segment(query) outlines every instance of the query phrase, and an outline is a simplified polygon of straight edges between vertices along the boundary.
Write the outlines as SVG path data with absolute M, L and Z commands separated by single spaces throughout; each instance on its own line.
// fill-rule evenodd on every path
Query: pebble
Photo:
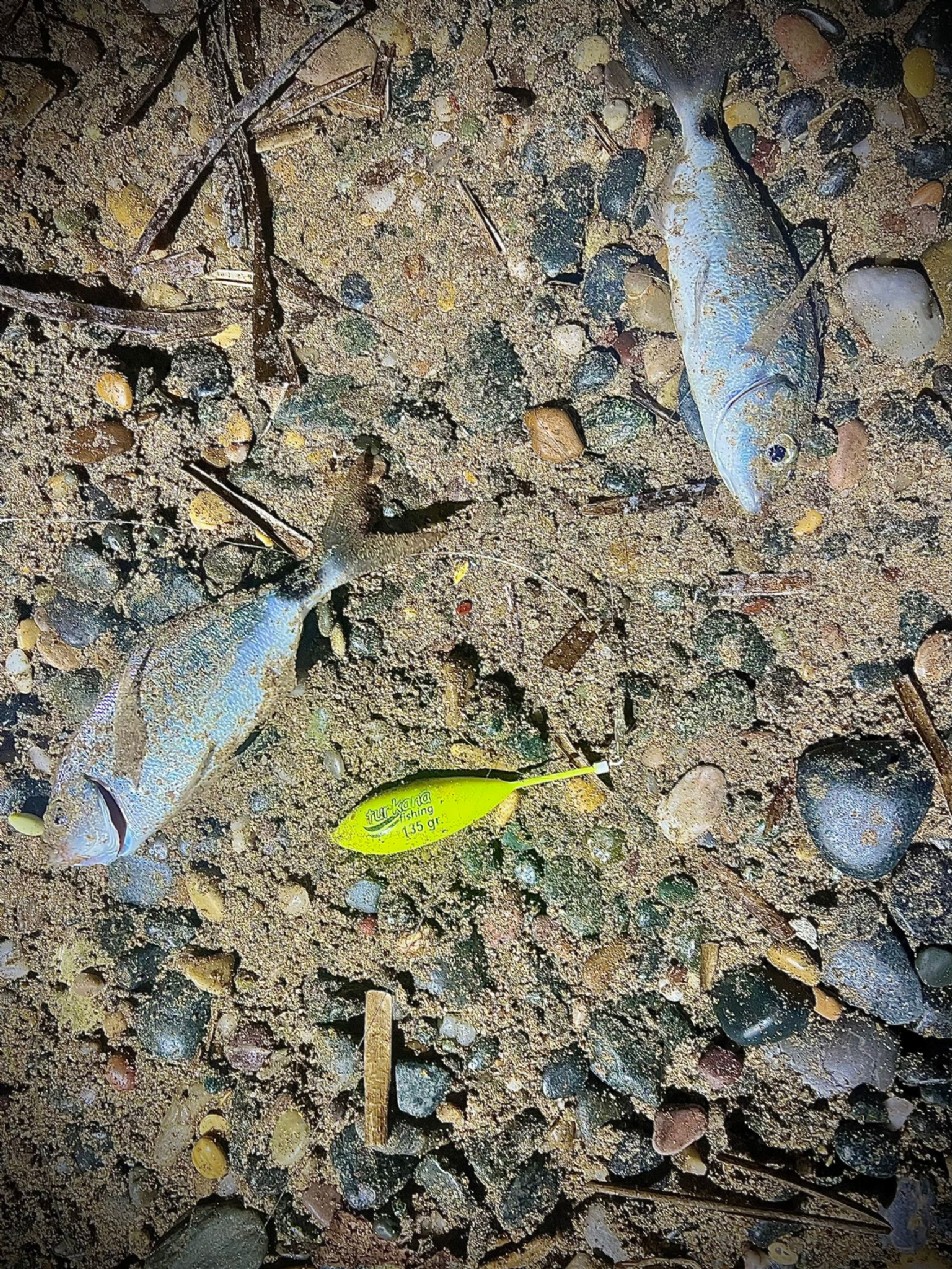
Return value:
M 869 135 L 873 128 L 873 118 L 865 102 L 858 98 L 848 98 L 833 110 L 820 129 L 816 138 L 817 149 L 824 155 L 837 150 L 853 147 Z
M 104 1069 L 104 1077 L 107 1083 L 116 1090 L 122 1092 L 128 1092 L 133 1091 L 136 1085 L 137 1075 L 135 1067 L 126 1055 L 119 1053 L 112 1053 L 107 1060 Z
M 28 694 L 33 691 L 34 677 L 31 661 L 28 653 L 21 648 L 15 648 L 8 653 L 4 662 L 4 670 L 15 691 L 22 694 Z
M 92 465 L 128 452 L 134 444 L 134 435 L 125 425 L 113 420 L 103 420 L 73 429 L 64 439 L 63 447 L 65 456 L 68 460 L 85 465 Z
M 229 1065 L 235 1070 L 245 1074 L 253 1074 L 260 1070 L 270 1059 L 275 1049 L 274 1039 L 268 1027 L 262 1023 L 249 1022 L 241 1024 L 225 1042 L 223 1048 L 225 1058 Z
M 529 404 L 528 393 L 524 383 L 525 372 L 521 360 L 498 322 L 489 322 L 475 330 L 467 340 L 464 361 L 457 369 L 459 383 L 454 385 L 461 404 L 460 415 L 465 421 L 488 428 L 498 428 L 522 417 Z
M 651 387 L 656 389 L 667 383 L 675 373 L 680 370 L 681 360 L 681 350 L 678 341 L 667 336 L 657 335 L 648 339 L 643 350 L 643 366 L 646 383 Z
M 193 1165 L 198 1173 L 206 1179 L 217 1181 L 226 1175 L 229 1167 L 227 1153 L 215 1136 L 205 1134 L 198 1138 L 192 1147 L 191 1156 Z
M 899 1155 L 896 1136 L 878 1125 L 841 1121 L 833 1136 L 833 1148 L 838 1158 L 849 1167 L 862 1175 L 877 1178 L 887 1178 L 895 1176 L 899 1165 Z
M 845 1002 L 870 1014 L 891 1025 L 907 1025 L 922 1016 L 924 1004 L 921 987 L 909 956 L 900 940 L 887 927 L 882 927 L 869 937 L 847 940 L 823 960 L 824 980 L 835 987 Z
M 131 386 L 127 378 L 123 374 L 112 371 L 106 371 L 97 379 L 95 386 L 95 391 L 100 400 L 120 413 L 127 413 L 132 407 L 134 398 Z
M 903 69 L 901 56 L 891 35 L 884 32 L 870 34 L 850 42 L 842 51 L 839 69 L 839 80 L 849 88 L 886 91 L 898 88 L 902 81 Z
M 778 135 L 792 141 L 805 133 L 809 124 L 823 111 L 824 101 L 822 93 L 817 88 L 803 88 L 786 95 L 779 101 L 776 128 Z
M 303 1160 L 307 1152 L 310 1132 L 305 1116 L 296 1108 L 292 1107 L 283 1111 L 278 1117 L 272 1131 L 269 1150 L 271 1162 L 276 1166 L 282 1168 L 291 1168 Z
M 714 1091 L 722 1091 L 734 1086 L 742 1078 L 744 1063 L 743 1054 L 714 1043 L 710 1045 L 698 1059 L 698 1070 L 701 1076 Z
M 729 970 L 715 985 L 712 992 L 713 1009 L 719 1025 L 731 1041 L 743 1048 L 781 1040 L 805 1030 L 811 1013 L 799 991 L 793 991 L 794 984 L 781 980 L 771 971 L 758 967 Z
M 600 211 L 609 221 L 618 222 L 630 219 L 638 209 L 636 196 L 643 186 L 646 168 L 646 158 L 642 150 L 627 148 L 612 156 L 598 186 L 598 203 Z
M 461 1173 L 430 1155 L 419 1162 L 414 1173 L 414 1179 L 434 1201 L 443 1213 L 452 1220 L 462 1222 L 471 1217 L 477 1206 L 466 1178 Z
M 201 919 L 214 924 L 224 921 L 225 909 L 224 897 L 216 880 L 204 872 L 190 871 L 185 878 L 186 891 L 193 906 Z
M 111 895 L 120 902 L 139 908 L 151 908 L 160 903 L 172 889 L 174 879 L 171 869 L 164 862 L 141 855 L 118 859 L 108 867 L 108 888 Z
M 937 73 L 946 78 L 952 77 L 952 34 L 948 21 L 948 9 L 947 0 L 932 0 L 926 6 L 906 33 L 905 40 L 908 47 L 920 46 L 930 49 L 934 54 Z
M 698 840 L 713 829 L 723 813 L 726 804 L 727 790 L 726 778 L 721 768 L 708 764 L 700 764 L 681 777 L 658 806 L 657 821 L 661 832 L 671 841 L 680 845 Z
M 230 364 L 224 352 L 209 342 L 196 342 L 182 345 L 174 351 L 166 381 L 167 388 L 176 396 L 189 397 L 196 403 L 221 399 L 230 391 L 232 384 L 232 374 Z
M 772 27 L 773 37 L 790 68 L 801 82 L 811 84 L 827 78 L 832 73 L 834 62 L 833 49 L 828 41 L 811 22 L 797 14 L 784 14 L 775 20 Z
M 932 1229 L 935 1192 L 931 1182 L 903 1176 L 898 1178 L 895 1196 L 889 1206 L 883 1209 L 891 1227 L 889 1242 L 898 1252 L 917 1253 L 928 1243 Z M 926 1260 L 916 1256 L 912 1262 L 907 1261 L 911 1269 L 949 1269 L 949 1262 L 930 1256 Z
M 523 419 L 534 452 L 543 461 L 555 464 L 571 461 L 578 458 L 584 453 L 585 445 L 570 414 L 564 409 L 553 406 L 534 407 L 526 412 Z
M 700 657 L 710 664 L 737 671 L 756 679 L 764 675 L 775 659 L 772 648 L 753 621 L 745 615 L 724 610 L 715 610 L 702 621 L 695 632 L 695 645 Z
M 634 444 L 654 427 L 654 417 L 648 409 L 626 397 L 606 396 L 588 407 L 582 417 L 582 424 L 588 447 L 603 452 L 623 446 Z
M 573 394 L 584 395 L 594 392 L 608 385 L 615 377 L 619 368 L 617 356 L 609 347 L 594 347 L 579 360 L 573 372 L 570 385 Z
M 708 1117 L 706 1111 L 699 1105 L 680 1105 L 660 1108 L 655 1114 L 652 1140 L 654 1148 L 659 1155 L 668 1156 L 677 1154 L 705 1136 L 708 1126 Z
M 448 945 L 433 963 L 414 974 L 417 989 L 428 992 L 454 1009 L 461 1009 L 472 1003 L 489 984 L 488 967 L 484 942 L 477 933 Z
M 452 1083 L 452 1077 L 445 1068 L 434 1062 L 404 1060 L 396 1063 L 394 1069 L 397 1105 L 402 1112 L 414 1118 L 427 1118 L 433 1115 L 445 1099 Z
M 671 308 L 670 290 L 666 281 L 650 271 L 642 268 L 629 268 L 624 275 L 625 310 L 630 320 L 637 328 L 660 334 L 676 334 Z
M 6 823 L 15 832 L 23 836 L 38 837 L 42 835 L 44 830 L 43 820 L 39 816 L 25 812 L 14 812 L 7 815 Z
M 568 168 L 552 180 L 546 188 L 535 219 L 536 225 L 530 244 L 531 253 L 549 278 L 576 271 L 580 263 L 586 225 L 594 203 L 594 174 L 589 164 L 580 164 Z
M 613 244 L 600 249 L 588 262 L 580 289 L 582 301 L 595 319 L 600 322 L 610 322 L 620 317 L 626 304 L 626 291 L 625 280 L 628 272 L 637 261 L 637 256 L 629 246 Z
M 215 996 L 227 995 L 233 984 L 237 967 L 237 955 L 233 952 L 183 952 L 177 960 L 177 967 L 187 979 L 201 990 Z
M 142 189 L 136 183 L 129 183 L 117 190 L 107 189 L 105 195 L 106 208 L 132 241 L 138 239 L 148 223 L 154 211 L 154 206 Z
M 828 482 L 831 488 L 837 492 L 846 492 L 859 486 L 867 474 L 869 439 L 865 426 L 857 419 L 848 419 L 837 428 L 837 447 L 828 464 Z
M 188 505 L 188 513 L 190 521 L 195 528 L 205 532 L 220 532 L 235 526 L 235 517 L 229 506 L 218 494 L 204 490 L 193 496 Z
M 345 901 L 350 908 L 363 913 L 373 915 L 378 912 L 382 890 L 382 886 L 378 882 L 365 878 L 357 881 L 349 888 L 345 896 Z
M 346 1203 L 356 1212 L 380 1209 L 409 1182 L 416 1162 L 412 1156 L 386 1154 L 368 1149 L 358 1138 L 356 1126 L 351 1123 L 333 1140 L 330 1151 L 331 1161 L 337 1173 L 340 1189 Z
M 602 888 L 598 872 L 593 866 L 580 859 L 570 860 L 566 857 L 552 859 L 546 865 L 540 884 L 540 893 L 548 905 L 554 909 L 561 924 L 576 938 L 591 937 L 600 933 L 604 921 Z
M 952 631 L 937 631 L 924 639 L 916 652 L 914 663 L 915 676 L 924 687 L 935 687 L 941 685 L 952 679 Z
M 257 1212 L 233 1203 L 213 1200 L 192 1209 L 163 1237 L 144 1263 L 143 1269 L 260 1269 L 270 1246 L 264 1217 Z
M 834 199 L 842 197 L 853 187 L 860 173 L 860 166 L 856 155 L 850 151 L 834 155 L 824 166 L 817 183 L 817 193 L 821 198 Z
M 809 832 L 822 857 L 848 875 L 869 881 L 891 872 L 905 854 L 930 805 L 934 784 L 933 776 L 915 751 L 881 737 L 839 737 L 814 745 L 799 758 L 797 773 L 797 801 Z
M 920 980 L 927 986 L 941 988 L 952 986 L 952 952 L 948 948 L 929 946 L 920 949 L 915 958 L 915 967 Z
M 952 945 L 952 850 L 948 849 L 950 843 L 943 842 L 944 849 L 933 843 L 917 843 L 913 845 L 891 879 L 886 898 L 891 915 L 909 937 L 925 944 Z
M 804 949 L 793 943 L 774 943 L 765 951 L 765 959 L 777 969 L 800 982 L 812 987 L 818 984 L 821 976 L 819 967 Z
M 908 149 L 900 149 L 897 156 L 904 169 L 912 179 L 923 181 L 938 181 L 945 177 L 952 168 L 952 141 L 939 138 L 918 142 Z
M 605 65 L 611 59 L 611 48 L 608 42 L 602 35 L 589 35 L 582 38 L 574 47 L 571 54 L 571 59 L 574 66 L 584 74 L 596 67 Z
M 584 350 L 588 341 L 584 328 L 578 324 L 570 323 L 562 323 L 552 328 L 551 337 L 554 346 L 559 353 L 567 358 L 574 359 L 580 357 Z
M 140 1005 L 136 1015 L 135 1026 L 139 1042 L 145 1050 L 161 1060 L 171 1062 L 183 1062 L 194 1058 L 202 1045 L 211 1015 L 209 1000 L 206 994 L 195 990 L 190 982 L 180 973 L 167 973 L 156 985 L 152 994 Z
M 943 184 L 936 179 L 923 184 L 910 196 L 909 205 L 913 207 L 923 206 L 937 208 L 941 205 L 945 191 Z
M 659 1153 L 652 1142 L 652 1130 L 648 1128 L 633 1130 L 629 1128 L 625 1131 L 608 1163 L 609 1171 L 616 1176 L 626 1178 L 640 1175 L 655 1170 L 659 1165 Z
M 585 1086 L 588 1074 L 588 1063 L 578 1046 L 574 1045 L 559 1054 L 542 1069 L 542 1091 L 546 1097 L 555 1100 L 571 1097 L 580 1093 Z
M 907 52 L 903 60 L 903 82 L 907 92 L 914 98 L 923 99 L 931 94 L 935 86 L 936 71 L 934 59 L 930 51 L 925 48 L 917 47 Z
M 587 1039 L 592 1058 L 592 1068 L 602 1081 L 617 1092 L 630 1095 L 651 1106 L 657 1105 L 660 1100 L 664 1061 L 660 1036 L 650 1028 L 633 1025 L 614 1012 L 600 1011 L 592 1016 Z

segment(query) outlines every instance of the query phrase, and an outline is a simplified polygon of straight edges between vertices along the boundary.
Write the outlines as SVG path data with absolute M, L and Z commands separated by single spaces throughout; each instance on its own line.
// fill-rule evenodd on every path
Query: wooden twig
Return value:
M 904 674 L 894 681 L 894 688 L 906 715 L 936 766 L 943 795 L 948 808 L 952 813 L 952 754 L 936 728 L 917 680 L 912 674 Z
M 760 895 L 737 876 L 735 872 L 712 857 L 710 852 L 703 851 L 704 864 L 708 871 L 712 872 L 726 891 L 747 911 L 749 915 L 776 939 L 782 942 L 787 942 L 796 938 L 796 932 L 790 923 L 770 904 Z
M 182 201 L 200 178 L 237 133 L 274 97 L 316 51 L 363 11 L 362 0 L 347 0 L 329 20 L 321 24 L 304 43 L 269 76 L 262 80 L 235 104 L 224 123 L 183 168 L 162 200 L 140 236 L 135 248 L 135 254 L 145 254 L 176 213 Z
M 384 1146 L 388 1138 L 388 1116 L 392 1061 L 392 996 L 386 991 L 370 990 L 366 993 L 364 1043 L 365 1142 L 368 1147 Z
M 28 290 L 20 287 L 0 285 L 0 306 L 28 313 L 45 320 L 86 323 L 129 332 L 143 339 L 195 339 L 222 331 L 227 319 L 220 309 L 179 310 L 129 309 L 93 304 L 66 296 Z
M 694 506 L 704 499 L 713 495 L 719 486 L 716 477 L 708 477 L 689 481 L 681 485 L 667 486 L 654 490 L 647 490 L 628 496 L 618 496 L 595 499 L 582 508 L 582 513 L 589 516 L 596 516 L 654 511 L 676 506 Z
M 621 153 L 621 148 L 601 121 L 594 113 L 590 113 L 585 116 L 585 120 L 594 135 L 607 153 L 613 156 Z
M 797 1222 L 814 1227 L 836 1229 L 881 1236 L 883 1232 L 883 1224 L 786 1209 L 778 1206 L 742 1203 L 715 1195 L 695 1195 L 592 1182 L 587 1188 L 590 1193 L 686 1208 L 711 1208 L 720 1213 L 741 1216 L 747 1218 Z
M 252 524 L 276 540 L 296 558 L 301 561 L 314 554 L 314 542 L 310 537 L 282 519 L 257 500 L 233 486 L 215 472 L 196 463 L 188 462 L 182 465 L 185 473 L 214 493 Z
M 802 594 L 812 586 L 814 579 L 812 574 L 807 572 L 776 573 L 730 573 L 720 574 L 717 589 L 719 595 L 735 599 L 761 597 L 774 597 L 792 594 Z
M 483 230 L 489 242 L 496 252 L 505 256 L 507 249 L 506 244 L 499 230 L 489 215 L 479 197 L 462 177 L 457 177 L 457 186 L 477 222 Z
M 867 1219 L 873 1223 L 879 1222 L 886 1233 L 890 1228 L 889 1222 L 861 1204 L 785 1174 L 780 1174 L 763 1165 L 748 1159 L 728 1153 L 716 1154 L 717 1161 L 727 1166 L 734 1167 L 752 1174 L 774 1180 L 781 1186 L 794 1189 L 807 1196 L 826 1200 Z

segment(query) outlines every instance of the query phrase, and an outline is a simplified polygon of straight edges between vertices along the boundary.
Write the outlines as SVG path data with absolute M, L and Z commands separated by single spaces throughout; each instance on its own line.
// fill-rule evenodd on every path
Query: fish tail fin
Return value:
M 346 469 L 341 478 L 322 534 L 323 558 L 308 594 L 311 607 L 324 598 L 334 589 L 366 574 L 386 571 L 400 562 L 429 550 L 445 536 L 442 530 L 432 529 L 417 532 L 379 533 L 370 531 L 373 510 L 370 477 L 373 465 L 370 455 L 366 455 Z
M 637 15 L 633 0 L 617 0 L 622 16 L 621 53 L 631 74 L 652 88 L 664 90 L 684 129 L 694 131 L 706 112 L 719 107 L 728 74 L 741 57 L 749 37 L 748 15 L 739 0 L 734 0 L 723 8 L 696 23 L 675 45 L 658 37 L 647 29 Z

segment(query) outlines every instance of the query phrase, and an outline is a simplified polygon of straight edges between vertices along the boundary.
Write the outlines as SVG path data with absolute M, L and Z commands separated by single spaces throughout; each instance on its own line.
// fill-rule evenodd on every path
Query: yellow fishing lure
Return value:
M 359 804 L 330 834 L 335 842 L 346 849 L 369 854 L 393 854 L 432 844 L 456 833 L 489 814 L 516 790 L 579 776 L 604 774 L 609 768 L 607 761 L 567 771 L 528 776 L 515 779 L 464 773 L 418 777 L 396 786 L 379 790 Z

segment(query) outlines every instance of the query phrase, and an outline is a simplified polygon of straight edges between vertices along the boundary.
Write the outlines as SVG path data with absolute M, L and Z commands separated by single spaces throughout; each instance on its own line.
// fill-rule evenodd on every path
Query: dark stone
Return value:
M 609 1124 L 626 1118 L 631 1112 L 632 1107 L 628 1098 L 600 1084 L 589 1084 L 579 1093 L 576 1104 L 576 1116 L 581 1137 L 587 1143 L 592 1142 L 599 1130 Z
M 498 322 L 489 322 L 472 333 L 467 340 L 463 362 L 457 369 L 457 392 L 461 401 L 460 416 L 466 421 L 479 426 L 494 429 L 521 418 L 529 404 L 529 394 L 524 382 L 524 367 L 515 349 Z
M 720 725 L 742 730 L 756 722 L 757 708 L 755 695 L 747 679 L 732 671 L 725 671 L 712 676 L 683 698 L 676 724 L 677 730 L 686 738 L 695 738 Z
M 56 585 L 73 598 L 97 605 L 108 604 L 118 591 L 120 579 L 118 571 L 106 561 L 98 550 L 81 543 L 73 543 L 64 552 Z
M 577 1095 L 585 1088 L 588 1075 L 588 1062 L 577 1045 L 572 1045 L 554 1058 L 542 1071 L 542 1090 L 545 1097 L 552 1099 L 562 1099 Z
M 642 258 L 628 246 L 613 244 L 600 249 L 587 264 L 581 286 L 581 296 L 584 304 L 595 319 L 600 322 L 608 322 L 621 317 L 625 302 L 624 278 L 629 269 L 640 263 Z
M 690 437 L 699 445 L 706 447 L 707 443 L 697 405 L 692 392 L 686 371 L 682 368 L 678 388 L 678 407 L 681 419 Z
M 168 953 L 185 947 L 194 940 L 201 928 L 201 920 L 193 909 L 163 907 L 149 912 L 144 919 L 144 933 Z
M 428 992 L 453 1008 L 462 1008 L 471 1003 L 489 986 L 488 969 L 484 942 L 477 933 L 455 943 L 416 979 L 417 988 Z
M 260 1269 L 269 1250 L 265 1216 L 230 1202 L 212 1200 L 194 1207 L 160 1241 L 144 1263 L 143 1269 Z
M 135 946 L 121 953 L 116 959 L 116 980 L 121 987 L 130 992 L 139 993 L 150 991 L 156 981 L 166 954 L 161 948 L 152 943 L 141 946 Z
M 274 416 L 275 426 L 282 430 L 289 428 L 304 431 L 308 436 L 331 431 L 351 438 L 358 429 L 357 419 L 344 407 L 356 385 L 348 375 L 312 375 L 301 391 L 290 395 L 280 406 Z
M 79 722 L 90 713 L 100 694 L 103 684 L 102 674 L 95 670 L 83 668 L 75 671 L 60 674 L 51 680 L 48 690 L 49 699 L 70 722 Z
M 748 163 L 752 160 L 757 140 L 757 133 L 755 128 L 748 124 L 740 124 L 730 130 L 730 139 L 738 155 L 743 162 Z
M 223 398 L 229 391 L 232 385 L 231 367 L 225 353 L 215 345 L 208 342 L 198 342 L 179 346 L 172 355 L 168 384 L 181 396 L 188 396 L 196 402 Z
M 52 630 L 68 645 L 75 648 L 88 648 L 106 633 L 109 627 L 108 618 L 98 605 L 74 599 L 62 594 L 56 594 L 45 607 L 45 615 Z
M 509 1232 L 530 1232 L 537 1227 L 554 1208 L 561 1194 L 561 1175 L 546 1164 L 541 1157 L 536 1156 L 521 1166 L 495 1202 L 494 1207 L 501 1225 Z
M 641 188 L 644 181 L 646 162 L 644 152 L 629 147 L 611 158 L 599 184 L 598 200 L 601 213 L 610 221 L 624 221 L 636 210 L 636 194 Z
M 915 652 L 926 635 L 947 619 L 948 613 L 944 606 L 929 594 L 919 591 L 908 591 L 901 595 L 899 601 L 899 630 L 904 648 L 911 653 Z
M 877 1125 L 842 1121 L 834 1132 L 833 1145 L 836 1155 L 848 1166 L 862 1175 L 877 1178 L 887 1178 L 895 1176 L 899 1165 L 899 1154 L 895 1135 Z
M 606 396 L 587 408 L 582 416 L 582 426 L 588 448 L 601 452 L 637 442 L 640 437 L 652 431 L 654 427 L 654 417 L 649 410 L 626 397 Z
M 414 1179 L 434 1201 L 442 1212 L 452 1220 L 461 1221 L 472 1215 L 477 1206 L 467 1180 L 460 1172 L 432 1156 L 421 1160 L 414 1173 Z
M 851 682 L 858 690 L 867 693 L 880 693 L 892 690 L 892 684 L 901 672 L 896 662 L 863 662 L 853 666 L 850 673 Z
M 660 1102 L 665 1063 L 663 1042 L 657 1031 L 643 1020 L 632 1022 L 614 1012 L 599 1012 L 593 1015 L 589 1028 L 588 1041 L 592 1057 L 592 1070 L 607 1084 L 618 1092 L 633 1096 L 650 1106 L 657 1106 Z
M 135 1027 L 139 1043 L 152 1055 L 164 1061 L 173 1062 L 188 1061 L 196 1056 L 202 1044 L 211 1016 L 209 997 L 201 992 L 185 977 L 177 973 L 168 973 L 157 985 L 152 995 L 141 1004 L 136 1014 Z
M 952 140 L 944 138 L 919 141 L 909 148 L 898 150 L 898 159 L 910 177 L 918 181 L 942 180 L 952 169 Z
M 948 948 L 928 946 L 919 950 L 915 959 L 915 968 L 920 979 L 927 987 L 944 988 L 952 986 L 952 952 Z
M 863 12 L 872 17 L 887 17 L 899 12 L 909 0 L 859 0 Z
M 952 851 L 931 843 L 915 843 L 890 879 L 886 899 L 891 915 L 906 934 L 919 942 L 930 944 L 952 944 Z
M 444 1100 L 452 1084 L 451 1073 L 436 1062 L 402 1060 L 395 1064 L 394 1077 L 398 1109 L 414 1118 L 427 1118 L 433 1115 Z
M 340 293 L 342 302 L 349 308 L 360 311 L 374 300 L 371 284 L 361 273 L 353 272 L 345 275 L 340 284 Z
M 792 140 L 804 134 L 810 122 L 820 114 L 825 106 L 822 93 L 817 88 L 801 88 L 781 98 L 778 104 L 778 114 L 776 126 L 777 133 L 784 138 Z
M 174 883 L 174 877 L 171 869 L 166 863 L 141 855 L 133 855 L 115 860 L 108 868 L 108 891 L 120 902 L 141 908 L 150 908 L 161 902 L 170 891 Z
M 842 83 L 851 88 L 860 89 L 891 90 L 899 87 L 902 81 L 902 61 L 900 53 L 891 35 L 887 33 L 874 33 L 851 41 L 844 49 L 840 60 L 839 77 Z
M 627 1178 L 650 1172 L 659 1167 L 662 1162 L 652 1143 L 652 1130 L 650 1125 L 642 1128 L 626 1130 L 608 1164 L 609 1171 L 618 1177 Z
M 713 665 L 721 665 L 757 679 L 764 675 L 774 659 L 773 650 L 754 622 L 743 614 L 720 609 L 708 615 L 695 631 L 695 645 L 700 658 Z
M 601 931 L 604 919 L 602 891 L 597 871 L 584 860 L 561 854 L 547 861 L 541 884 L 541 892 L 547 903 L 553 908 L 559 920 L 574 937 L 581 938 L 596 935 Z
M 873 128 L 873 118 L 867 105 L 860 98 L 851 98 L 844 101 L 832 111 L 818 132 L 816 140 L 819 153 L 827 154 L 854 146 L 867 137 Z
M 834 951 L 823 959 L 824 979 L 836 988 L 846 1003 L 857 1007 L 891 1025 L 905 1025 L 919 1019 L 924 1007 L 922 989 L 911 960 L 904 946 L 892 931 L 883 925 L 869 937 L 848 940 L 836 947 Z
M 142 627 L 151 627 L 198 606 L 206 600 L 206 594 L 199 581 L 184 568 L 167 557 L 153 559 L 149 572 L 135 576 L 126 589 L 124 596 L 130 618 Z
M 416 1165 L 413 1156 L 383 1154 L 369 1149 L 358 1139 L 356 1125 L 349 1125 L 333 1140 L 330 1151 L 331 1160 L 337 1173 L 341 1192 L 347 1205 L 358 1212 L 381 1208 L 410 1181 Z
M 885 737 L 838 737 L 812 746 L 799 758 L 797 776 L 797 800 L 811 838 L 826 861 L 851 876 L 869 880 L 889 874 L 903 856 L 930 806 L 934 783 L 931 773 L 915 752 Z
M 926 47 L 934 53 L 937 73 L 946 78 L 952 77 L 952 25 L 949 21 L 948 0 L 931 0 L 906 34 L 905 41 L 907 47 Z
M 713 1009 L 719 1025 L 731 1040 L 743 1048 L 783 1040 L 804 1030 L 811 1015 L 806 995 L 795 982 L 761 967 L 734 969 L 725 974 L 713 987 Z
M 856 155 L 850 152 L 835 155 L 824 165 L 817 183 L 817 193 L 821 198 L 834 199 L 842 197 L 853 187 L 860 173 L 860 165 Z
M 573 395 L 584 395 L 595 392 L 608 385 L 616 376 L 619 366 L 618 358 L 612 349 L 605 347 L 593 347 L 579 359 L 572 374 L 571 389 Z
M 590 165 L 580 164 L 568 168 L 550 182 L 545 191 L 536 218 L 536 228 L 530 243 L 530 251 L 548 277 L 574 272 L 579 267 L 586 224 L 593 207 L 594 191 L 594 176 Z

